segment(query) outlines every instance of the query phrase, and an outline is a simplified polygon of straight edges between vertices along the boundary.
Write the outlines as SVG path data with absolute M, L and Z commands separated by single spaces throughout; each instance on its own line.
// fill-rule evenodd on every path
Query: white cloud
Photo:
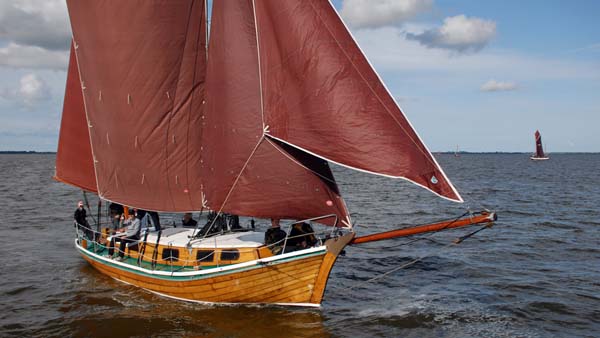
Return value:
M 50 98 L 50 92 L 49 88 L 45 82 L 39 77 L 35 74 L 31 73 L 22 77 L 20 81 L 20 87 L 18 93 L 23 100 L 27 104 L 32 104 L 36 102 L 45 100 Z
M 600 62 L 589 60 L 574 60 L 565 58 L 540 57 L 509 50 L 490 49 L 474 54 L 457 54 L 451 50 L 425 47 L 418 42 L 407 38 L 400 29 L 393 27 L 386 27 L 375 29 L 362 29 L 354 32 L 359 43 L 379 72 L 421 72 L 421 76 L 435 74 L 436 78 L 470 78 L 479 84 L 492 77 L 501 77 L 508 78 L 519 83 L 537 79 L 600 79 Z
M 455 50 L 460 52 L 477 51 L 481 50 L 496 35 L 496 24 L 494 21 L 471 17 L 467 17 L 463 15 L 445 18 L 443 25 L 439 28 L 427 30 L 421 33 L 407 33 L 406 36 L 410 39 L 415 40 L 428 47 L 435 48 L 441 48 Z
M 29 46 L 36 46 L 52 50 L 68 50 L 71 35 L 66 4 L 65 0 L 2 0 L 0 3 L 0 39 L 13 42 L 20 45 Z
M 505 91 L 509 91 L 516 90 L 518 87 L 516 83 L 514 82 L 509 82 L 497 81 L 493 79 L 490 79 L 490 80 L 483 84 L 480 88 L 480 90 L 486 92 Z
M 5 89 L 0 92 L 0 96 L 4 97 L 5 99 L 18 101 L 23 103 L 27 107 L 31 107 L 41 102 L 49 100 L 51 97 L 51 92 L 49 87 L 44 80 L 34 73 L 29 73 L 21 77 L 18 88 L 12 89 Z
M 0 49 L 0 66 L 15 68 L 29 68 L 63 70 L 65 70 L 68 64 L 68 51 L 54 51 L 35 46 L 23 46 L 11 42 L 8 46 Z
M 364 27 L 378 27 L 400 23 L 432 8 L 433 0 L 344 0 L 342 6 L 341 15 L 349 25 L 359 28 Z

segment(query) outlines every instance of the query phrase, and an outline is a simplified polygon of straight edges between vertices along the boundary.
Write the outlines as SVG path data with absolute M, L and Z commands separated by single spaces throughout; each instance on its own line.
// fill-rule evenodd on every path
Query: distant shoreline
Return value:
M 0 151 L 0 154 L 56 154 L 56 152 L 49 152 L 31 151 Z
M 529 155 L 533 152 L 507 152 L 499 151 L 479 152 L 475 152 L 461 151 L 457 153 L 458 155 L 479 154 L 524 154 Z M 56 154 L 56 152 L 31 151 L 0 151 L 0 154 L 23 154 L 27 155 L 34 154 Z M 547 154 L 600 154 L 600 152 L 578 152 L 552 152 Z M 437 151 L 435 152 L 431 152 L 435 155 L 441 154 L 448 155 L 454 155 L 455 151 Z

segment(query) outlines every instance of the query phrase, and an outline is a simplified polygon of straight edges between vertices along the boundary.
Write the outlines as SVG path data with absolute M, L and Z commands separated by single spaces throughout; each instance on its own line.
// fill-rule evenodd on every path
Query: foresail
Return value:
M 404 178 L 424 187 L 445 198 L 456 201 L 462 201 L 460 196 L 400 109 L 358 46 L 330 3 L 323 0 L 263 0 L 254 2 L 257 27 L 259 58 L 261 73 L 262 100 L 263 114 L 267 137 L 279 140 L 324 159 L 359 170 L 381 175 Z
M 97 188 L 90 142 L 78 68 L 73 45 L 72 44 L 70 55 L 62 117 L 56 159 L 56 170 L 54 178 L 60 181 L 91 192 L 96 192 Z
M 205 4 L 203 0 L 156 1 L 136 0 L 123 1 L 119 0 L 89 1 L 67 0 L 87 116 L 90 139 L 97 180 L 98 193 L 102 198 L 135 207 L 159 211 L 188 211 L 201 209 L 200 147 L 202 126 L 201 117 L 203 108 L 206 55 L 206 29 Z
M 209 209 L 256 217 L 290 219 L 303 219 L 334 214 L 340 221 L 339 226 L 350 226 L 348 213 L 327 163 L 309 154 L 301 153 L 265 136 L 267 126 L 263 122 L 260 75 L 253 6 L 253 1 L 232 1 L 222 0 L 213 2 L 207 76 L 207 105 L 204 118 L 203 147 L 203 175 L 206 179 L 204 185 L 207 205 Z M 331 224 L 332 218 L 321 222 Z

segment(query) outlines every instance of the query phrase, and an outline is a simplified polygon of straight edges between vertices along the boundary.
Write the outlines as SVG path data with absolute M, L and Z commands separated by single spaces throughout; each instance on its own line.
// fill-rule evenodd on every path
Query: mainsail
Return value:
M 71 48 L 64 102 L 56 160 L 56 168 L 55 179 L 88 191 L 96 192 L 97 188 L 86 117 L 77 62 L 73 45 L 72 44 Z
M 285 1 L 271 0 L 254 1 L 261 77 L 261 98 L 268 137 L 279 140 L 327 160 L 359 170 L 386 176 L 405 178 L 451 200 L 463 201 L 459 195 L 400 109 L 358 46 L 330 3 L 322 0 Z
M 213 4 L 210 47 L 207 51 L 206 3 L 202 0 L 68 1 L 74 40 L 57 163 L 57 179 L 98 193 L 100 197 L 126 205 L 157 211 L 190 211 L 204 208 L 254 217 L 299 219 L 332 214 L 337 216 L 343 226 L 350 226 L 348 212 L 327 161 L 374 174 L 407 179 L 447 199 L 462 201 L 460 196 L 412 127 L 358 46 L 330 3 L 323 0 L 215 0 Z
M 100 197 L 127 205 L 158 211 L 184 211 L 201 209 L 200 150 L 206 57 L 206 19 L 205 4 L 203 0 L 159 1 L 134 0 L 126 1 L 83 1 L 69 0 L 68 4 L 87 117 L 87 122 L 97 181 L 97 191 Z
M 212 10 L 207 77 L 207 108 L 204 116 L 203 147 L 203 177 L 208 206 L 213 209 L 249 216 L 272 218 L 302 219 L 331 214 L 337 215 L 341 226 L 350 226 L 348 214 L 327 162 L 309 154 L 292 148 L 283 143 L 265 136 L 268 131 L 264 118 L 262 103 L 255 20 L 251 1 L 215 1 Z
M 543 150 L 541 135 L 539 131 L 537 130 L 536 129 L 535 136 L 536 149 L 536 153 L 535 157 L 539 158 L 543 158 L 546 157 Z

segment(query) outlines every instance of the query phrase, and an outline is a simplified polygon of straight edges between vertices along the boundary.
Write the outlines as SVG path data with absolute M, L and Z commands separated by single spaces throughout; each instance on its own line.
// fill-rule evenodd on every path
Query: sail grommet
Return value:
M 434 174 L 431 178 L 431 183 L 436 184 L 438 183 L 438 180 Z

